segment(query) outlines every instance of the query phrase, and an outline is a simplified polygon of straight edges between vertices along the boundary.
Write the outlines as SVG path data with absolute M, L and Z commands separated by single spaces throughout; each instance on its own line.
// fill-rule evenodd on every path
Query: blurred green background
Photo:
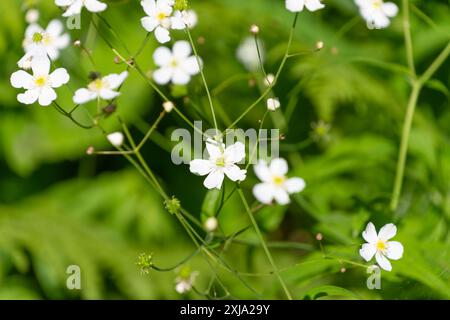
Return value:
M 287 124 L 280 129 L 285 136 L 281 155 L 290 162 L 290 175 L 304 177 L 308 187 L 286 207 L 273 206 L 262 209 L 257 215 L 283 277 L 296 298 L 316 298 L 320 296 L 368 299 L 450 299 L 450 153 L 449 62 L 444 63 L 420 95 L 411 136 L 404 187 L 399 208 L 394 214 L 388 208 L 393 184 L 400 134 L 409 93 L 401 16 L 394 18 L 390 27 L 384 30 L 368 30 L 352 0 L 328 0 L 326 9 L 314 13 L 304 12 L 300 14 L 292 52 L 312 50 L 318 40 L 326 45 L 320 52 L 290 59 L 274 91 L 283 106 L 264 126 L 269 129 L 283 114 Z M 166 211 L 160 197 L 122 157 L 87 157 L 85 150 L 91 145 L 104 150 L 111 149 L 99 130 L 83 130 L 50 108 L 20 105 L 16 99 L 17 91 L 10 86 L 9 78 L 23 52 L 21 45 L 25 28 L 24 3 L 35 4 L 41 13 L 40 24 L 44 26 L 62 13 L 51 0 L 33 1 L 0 1 L 0 216 L 0 299 L 128 299 L 205 298 L 194 293 L 182 296 L 174 291 L 176 271 L 141 274 L 136 262 L 140 252 L 154 253 L 153 262 L 159 266 L 174 266 L 196 249 L 172 215 Z M 209 85 L 214 89 L 230 78 L 236 80 L 214 96 L 220 126 L 224 128 L 259 96 L 258 88 L 247 81 L 261 75 L 250 75 L 236 58 L 236 50 L 253 22 L 259 25 L 266 52 L 266 71 L 275 72 L 284 53 L 293 16 L 285 9 L 283 0 L 191 0 L 191 6 L 198 13 L 199 23 L 192 32 L 203 60 Z M 170 113 L 143 149 L 144 157 L 163 182 L 168 193 L 176 196 L 186 208 L 199 217 L 206 192 L 202 185 L 202 179 L 191 174 L 187 165 L 175 166 L 170 159 L 170 132 L 186 124 L 174 113 Z M 450 29 L 449 1 L 444 0 L 412 1 L 412 28 L 416 68 L 422 73 L 449 41 Z M 378 227 L 393 221 L 399 229 L 396 239 L 405 246 L 404 258 L 393 262 L 393 272 L 382 272 L 382 290 L 367 290 L 366 270 L 343 261 L 363 262 L 358 253 L 362 231 L 370 220 Z M 131 127 L 133 136 L 138 140 L 161 111 L 161 101 L 136 72 L 131 71 L 118 100 L 118 112 Z M 103 14 L 132 51 L 136 51 L 146 36 L 139 20 L 144 14 L 138 1 L 107 1 L 110 6 Z M 238 237 L 246 244 L 233 243 L 223 251 L 224 259 L 236 269 L 248 273 L 269 272 L 270 267 L 251 229 Z M 81 30 L 70 30 L 72 40 L 81 39 L 90 49 L 102 74 L 124 71 L 124 66 L 113 63 L 114 56 L 90 24 L 89 14 L 83 11 Z M 178 106 L 192 119 L 198 119 L 193 102 L 208 114 L 208 107 L 199 76 L 186 88 L 163 88 L 166 93 L 175 95 Z M 78 48 L 71 47 L 63 51 L 57 64 L 68 69 L 73 90 L 85 85 L 91 68 L 89 60 Z M 237 194 L 225 205 L 218 218 L 226 235 L 250 224 Z M 274 276 L 244 278 L 265 298 L 284 298 Z M 216 266 L 216 270 L 234 298 L 256 298 L 233 274 Z M 189 261 L 190 268 L 200 272 L 195 286 L 202 291 L 208 284 L 213 273 L 203 258 L 199 256 Z M 82 290 L 67 290 L 66 267 L 73 264 L 81 266 Z M 256 128 L 265 110 L 262 102 L 239 124 L 243 128 Z M 157 44 L 152 36 L 138 62 L 146 71 L 153 68 L 152 53 Z M 330 132 L 309 144 L 313 124 L 321 120 L 331 125 Z M 60 106 L 70 109 L 72 93 L 67 87 L 58 90 Z M 257 180 L 252 171 L 242 185 L 249 202 L 254 202 L 250 190 Z M 102 121 L 109 132 L 120 128 L 114 116 Z M 327 255 L 339 258 L 325 259 L 316 237 L 317 232 L 323 234 L 322 246 Z M 103 26 L 101 31 L 123 52 L 120 46 Z M 88 119 L 81 108 L 75 115 L 81 121 Z M 174 31 L 174 39 L 185 39 L 185 33 Z M 85 110 L 95 113 L 95 105 L 87 105 Z M 285 241 L 289 248 L 276 246 Z

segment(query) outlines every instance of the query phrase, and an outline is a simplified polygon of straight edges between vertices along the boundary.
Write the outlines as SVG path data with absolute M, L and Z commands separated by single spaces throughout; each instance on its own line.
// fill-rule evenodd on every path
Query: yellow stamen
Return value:
M 224 157 L 220 157 L 216 159 L 216 166 L 223 167 L 225 166 L 225 161 Z
M 380 240 L 379 239 L 376 245 L 376 248 L 380 251 L 385 251 L 387 248 L 386 244 L 384 244 L 386 243 Z
M 277 176 L 273 177 L 273 183 L 278 186 L 281 186 L 285 181 L 285 177 L 283 176 Z
M 42 41 L 43 37 L 44 36 L 40 33 L 37 32 L 33 34 L 32 39 L 33 42 L 38 43 Z
M 88 85 L 88 88 L 94 91 L 98 91 L 104 88 L 104 84 L 102 80 L 103 79 L 97 79 L 93 81 Z
M 37 78 L 36 77 L 35 82 L 36 86 L 41 87 L 45 86 L 46 82 L 46 77 L 42 76 L 41 76 Z
M 163 20 L 167 17 L 165 13 L 163 12 L 159 12 L 157 15 L 157 19 L 161 21 L 162 20 Z

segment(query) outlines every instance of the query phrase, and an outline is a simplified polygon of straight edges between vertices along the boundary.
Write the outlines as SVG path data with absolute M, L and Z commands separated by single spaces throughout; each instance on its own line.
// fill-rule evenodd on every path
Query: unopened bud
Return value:
M 322 41 L 318 41 L 315 46 L 316 48 L 316 50 L 320 50 L 323 49 L 324 45 L 324 42 Z
M 81 47 L 81 41 L 79 40 L 75 40 L 73 44 L 75 47 Z
M 120 147 L 123 144 L 124 140 L 124 135 L 120 132 L 115 132 L 108 135 L 107 136 L 108 141 L 114 146 L 116 147 Z
M 89 146 L 86 151 L 86 154 L 89 155 L 93 155 L 95 151 L 95 148 L 93 146 Z
M 163 103 L 163 109 L 168 113 L 170 113 L 173 109 L 175 107 L 173 102 L 169 101 L 167 101 Z
M 208 232 L 212 232 L 216 230 L 218 226 L 218 221 L 216 217 L 209 217 L 205 222 L 204 224 L 205 228 Z
M 322 241 L 323 239 L 323 235 L 320 233 L 319 232 L 316 236 L 316 240 L 318 241 Z
M 260 27 L 255 24 L 253 24 L 252 26 L 251 24 L 250 31 L 251 33 L 255 35 L 259 33 L 260 29 L 258 28 Z

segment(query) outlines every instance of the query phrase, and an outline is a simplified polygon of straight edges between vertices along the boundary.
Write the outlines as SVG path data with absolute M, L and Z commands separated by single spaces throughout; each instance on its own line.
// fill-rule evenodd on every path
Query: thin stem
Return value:
M 211 95 L 206 79 L 203 69 L 201 61 L 191 34 L 189 28 L 186 27 L 186 31 L 193 50 L 194 54 L 196 58 L 197 62 L 200 72 L 202 80 L 202 81 L 204 85 L 208 100 L 212 115 L 215 128 L 217 133 L 219 132 L 218 127 L 217 120 L 215 114 L 214 107 Z
M 403 20 L 404 38 L 406 51 L 407 59 L 408 66 L 413 77 L 415 78 L 416 74 L 414 62 L 414 57 L 413 53 L 412 40 L 410 26 L 409 4 L 409 0 L 402 0 L 403 14 Z
M 425 84 L 433 75 L 446 60 L 449 57 L 450 53 L 450 40 L 447 45 L 439 55 L 428 68 L 419 79 L 420 84 Z
M 244 205 L 246 211 L 252 223 L 260 242 L 271 265 L 288 299 L 292 301 L 292 297 L 284 281 L 281 276 L 268 247 L 260 230 L 255 218 L 254 217 L 247 202 L 243 193 L 238 185 L 238 192 Z

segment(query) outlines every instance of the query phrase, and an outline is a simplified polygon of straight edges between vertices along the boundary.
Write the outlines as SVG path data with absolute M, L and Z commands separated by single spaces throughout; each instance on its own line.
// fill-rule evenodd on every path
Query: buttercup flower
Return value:
M 208 139 L 206 146 L 209 156 L 209 160 L 197 159 L 190 161 L 190 171 L 195 174 L 202 176 L 208 175 L 204 182 L 204 186 L 208 189 L 221 189 L 225 174 L 231 181 L 243 181 L 246 177 L 246 170 L 241 170 L 236 164 L 245 158 L 245 146 L 240 141 L 226 148 L 224 144 Z
M 107 136 L 108 141 L 114 146 L 116 147 L 120 147 L 123 144 L 124 140 L 124 135 L 120 132 L 115 132 L 108 135 Z
M 381 228 L 379 233 L 377 234 L 375 227 L 370 221 L 362 235 L 363 237 L 368 243 L 363 244 L 359 252 L 361 256 L 364 260 L 369 261 L 375 256 L 376 261 L 381 268 L 387 271 L 392 271 L 392 266 L 388 259 L 397 260 L 401 258 L 404 250 L 402 244 L 396 241 L 387 241 L 396 235 L 397 227 L 391 223 L 386 225 Z
M 26 69 L 29 67 L 29 64 L 34 57 L 41 56 L 47 56 L 53 60 L 57 59 L 59 56 L 59 51 L 67 47 L 70 42 L 70 38 L 68 34 L 63 32 L 63 25 L 61 21 L 57 20 L 52 20 L 45 30 L 37 24 L 31 24 L 26 30 L 24 43 L 23 41 L 23 46 L 26 53 L 24 57 L 18 62 L 19 67 Z
M 316 11 L 325 7 L 326 6 L 319 1 L 321 0 L 286 0 L 286 9 L 292 12 L 299 12 L 303 11 L 304 7 L 308 8 L 306 9 L 312 12 Z
M 74 95 L 73 100 L 75 104 L 83 104 L 96 99 L 100 98 L 104 100 L 110 100 L 115 98 L 121 94 L 114 90 L 120 87 L 127 77 L 129 72 L 125 71 L 120 74 L 111 74 L 102 78 L 98 78 L 94 80 L 89 84 L 87 88 L 82 88 L 77 90 Z
M 257 71 L 260 67 L 260 63 L 258 55 L 258 49 L 256 46 L 255 39 L 252 37 L 246 37 L 240 44 L 237 49 L 236 54 L 237 58 L 244 66 L 247 70 L 252 71 Z M 264 64 L 265 55 L 265 51 L 263 43 L 258 39 L 258 46 L 260 51 L 261 61 Z
M 149 32 L 154 32 L 157 41 L 161 43 L 165 43 L 171 40 L 169 29 L 176 29 L 180 30 L 185 28 L 185 23 L 182 15 L 178 10 L 172 17 L 173 11 L 173 1 L 167 0 L 142 0 L 141 4 L 147 16 L 141 19 L 141 23 L 145 30 Z
M 359 10 L 361 15 L 367 22 L 369 27 L 373 27 L 378 29 L 385 28 L 389 26 L 390 22 L 389 18 L 395 17 L 398 12 L 398 8 L 396 4 L 391 2 L 385 2 L 382 0 L 355 0 L 355 3 L 359 6 Z
M 62 17 L 68 17 L 80 14 L 83 6 L 89 11 L 94 13 L 101 12 L 106 10 L 107 6 L 106 4 L 97 0 L 55 0 L 55 4 L 58 6 L 67 8 L 65 12 L 63 13 Z
M 156 83 L 163 85 L 171 82 L 177 85 L 184 85 L 188 83 L 193 75 L 200 73 L 200 68 L 196 57 L 191 55 L 191 45 L 186 41 L 177 41 L 174 45 L 172 51 L 166 47 L 160 47 L 155 50 L 153 56 L 155 64 L 160 68 L 153 73 L 153 77 Z
M 24 104 L 32 104 L 37 101 L 42 106 L 48 106 L 58 97 L 54 89 L 60 87 L 68 82 L 70 77 L 65 68 L 61 68 L 57 69 L 50 74 L 50 60 L 46 57 L 39 57 L 34 59 L 31 64 L 33 75 L 31 75 L 24 70 L 20 70 L 12 74 L 10 81 L 13 87 L 26 89 L 26 91 L 17 96 L 18 101 Z
M 255 174 L 263 183 L 256 184 L 253 189 L 253 194 L 257 200 L 265 204 L 270 204 L 274 200 L 279 204 L 284 205 L 290 202 L 289 194 L 301 192 L 305 187 L 305 181 L 300 178 L 287 178 L 286 175 L 288 171 L 288 165 L 285 159 L 279 158 L 271 161 L 269 166 L 264 160 L 260 160 L 254 167 Z

